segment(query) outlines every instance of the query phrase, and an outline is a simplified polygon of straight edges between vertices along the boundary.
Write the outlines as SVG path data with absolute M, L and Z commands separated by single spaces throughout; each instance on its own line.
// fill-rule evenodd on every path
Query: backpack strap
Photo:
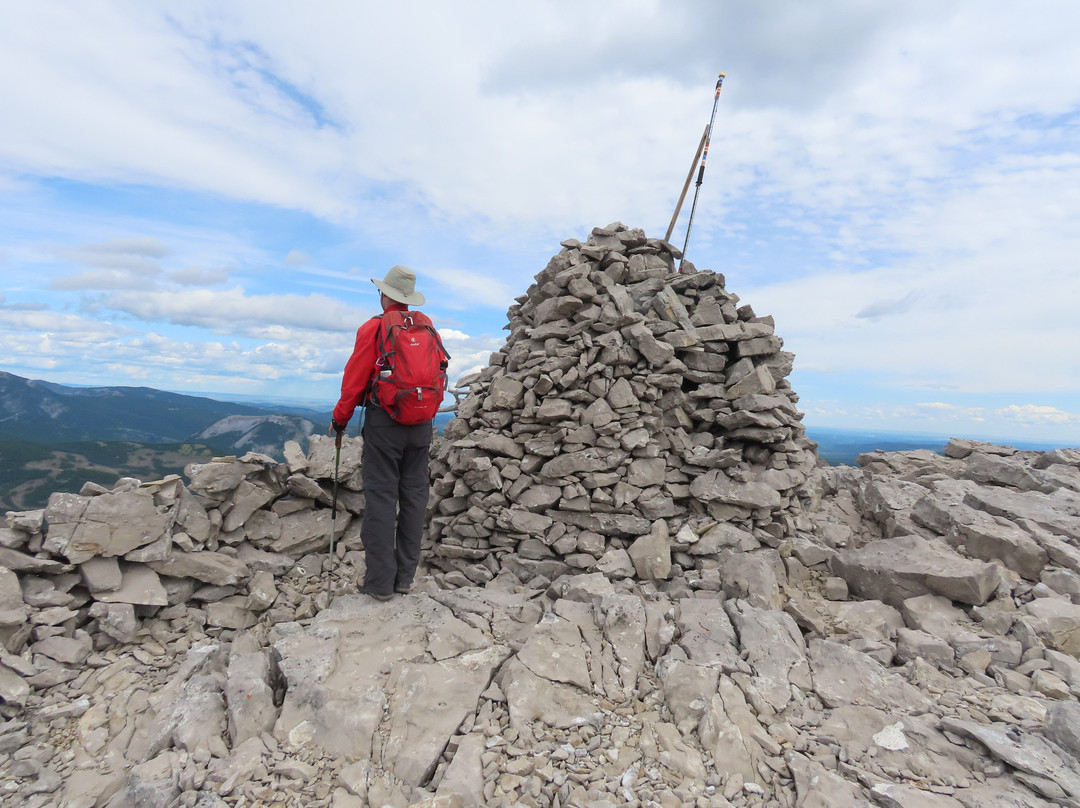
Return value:
M 414 322 L 424 328 L 432 334 L 442 357 L 442 363 L 444 371 L 448 364 L 450 357 L 443 344 L 440 336 L 429 317 L 419 310 L 410 313 L 418 316 L 414 318 Z
M 378 372 L 383 351 L 383 339 L 382 314 L 375 315 L 369 319 L 381 321 L 377 330 L 376 349 L 376 360 L 366 386 L 364 392 L 361 402 L 365 406 L 370 403 L 375 403 L 372 397 L 375 382 L 378 376 Z

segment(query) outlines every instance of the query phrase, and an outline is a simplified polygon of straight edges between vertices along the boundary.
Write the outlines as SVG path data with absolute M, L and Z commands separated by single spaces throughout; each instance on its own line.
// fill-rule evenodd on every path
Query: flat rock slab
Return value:
M 1056 650 L 1080 658 L 1080 606 L 1064 600 L 1046 598 L 1035 600 L 1025 605 L 1022 611 L 1031 626 L 1047 646 Z
M 1002 725 L 988 725 L 958 719 L 946 718 L 941 721 L 941 729 L 979 741 L 995 756 L 1017 769 L 1042 780 L 1050 780 L 1074 800 L 1080 798 L 1080 770 L 1075 759 L 1054 744 L 1032 733 L 1017 733 Z M 1044 796 L 1053 797 L 1045 789 Z
M 753 683 L 762 696 L 777 713 L 785 710 L 792 697 L 792 685 L 808 693 L 814 688 L 806 658 L 803 636 L 793 618 L 784 612 L 755 608 L 744 600 L 726 602 L 726 610 L 738 634 L 741 647 L 754 671 Z
M 49 525 L 48 537 L 45 542 L 45 550 L 64 556 L 72 563 L 82 563 L 95 556 L 121 556 L 158 539 L 172 526 L 174 514 L 165 512 L 155 506 L 152 494 L 144 490 L 109 492 L 92 498 L 71 494 L 53 494 L 45 511 L 45 519 Z
M 1014 521 L 1018 519 L 1027 520 L 1052 532 L 1075 540 L 1080 538 L 1080 520 L 1075 503 L 1067 494 L 1050 495 L 1033 491 L 1015 491 L 1004 488 L 983 486 L 964 496 L 964 504 L 982 511 Z
M 951 600 L 981 606 L 993 595 L 1000 581 L 1000 574 L 997 565 L 966 559 L 940 540 L 930 540 L 915 536 L 902 536 L 870 542 L 861 549 L 837 552 L 829 562 L 834 574 L 845 579 L 853 591 L 865 597 L 876 597 L 896 608 L 901 608 L 904 600 L 926 594 L 939 594 Z
M 278 640 L 273 646 L 288 688 L 274 734 L 293 748 L 309 745 L 350 760 L 370 759 L 403 782 L 417 786 L 430 776 L 447 742 L 468 715 L 475 711 L 478 699 L 511 651 L 453 615 L 448 608 L 425 596 L 407 596 L 388 603 L 358 595 L 337 597 L 332 606 L 319 614 L 309 628 Z
M 882 710 L 916 714 L 926 713 L 933 703 L 926 695 L 868 656 L 847 646 L 827 640 L 813 640 L 809 645 L 809 659 L 815 690 L 823 702 L 832 709 L 842 705 L 864 705 Z

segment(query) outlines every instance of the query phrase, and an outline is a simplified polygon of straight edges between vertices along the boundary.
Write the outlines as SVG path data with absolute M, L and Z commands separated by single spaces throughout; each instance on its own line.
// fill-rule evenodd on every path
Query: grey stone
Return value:
M 245 542 L 240 544 L 236 550 L 236 558 L 241 561 L 252 573 L 267 572 L 275 576 L 280 576 L 285 574 L 296 564 L 296 560 L 287 555 L 265 551 Z
M 96 619 L 99 630 L 116 640 L 123 643 L 130 643 L 135 641 L 141 624 L 135 614 L 134 605 L 127 603 L 109 603 L 99 602 L 92 605 L 89 612 L 90 616 Z
M 168 595 L 157 573 L 152 569 L 143 565 L 121 563 L 122 585 L 116 590 L 100 592 L 95 595 L 97 600 L 109 603 L 122 603 L 151 606 L 164 606 L 168 604 Z
M 927 594 L 905 600 L 901 609 L 905 624 L 910 628 L 919 630 L 944 639 L 948 638 L 962 627 L 970 623 L 963 611 L 955 607 L 949 599 L 936 595 Z
M 4 665 L 0 665 L 0 702 L 21 707 L 25 707 L 31 692 L 30 686 L 22 676 Z M 5 737 L 0 733 L 0 751 L 15 751 L 5 749 Z
M 1017 462 L 1013 459 L 1007 460 L 984 453 L 976 452 L 969 457 L 964 467 L 964 476 L 977 482 L 1013 488 L 1024 491 L 1042 491 L 1048 494 L 1056 486 L 1048 485 L 1045 478 L 1040 473 Z
M 174 577 L 191 578 L 211 584 L 221 586 L 233 585 L 246 581 L 250 576 L 250 571 L 243 562 L 231 556 L 211 551 L 199 551 L 195 552 L 176 552 L 165 562 L 152 562 L 148 565 L 158 573 Z
M 1050 648 L 1075 657 L 1080 657 L 1080 606 L 1064 600 L 1043 598 L 1032 601 L 1024 606 L 1021 610 L 1022 617 L 1045 644 Z
M 860 786 L 846 780 L 833 771 L 828 770 L 821 764 L 794 750 L 789 750 L 784 753 L 784 760 L 792 775 L 799 805 L 808 808 L 865 808 L 867 801 Z
M 174 746 L 194 753 L 199 750 L 223 759 L 229 755 L 223 739 L 227 729 L 226 709 L 224 700 L 225 678 L 223 674 L 214 672 L 197 672 L 192 676 L 188 670 L 179 672 L 175 679 L 159 693 L 152 710 L 142 717 L 145 734 L 134 737 L 127 755 L 135 755 L 142 760 L 156 759 L 162 751 Z
M 728 676 L 720 676 L 717 692 L 712 696 L 699 725 L 698 733 L 702 747 L 716 760 L 724 760 L 724 771 L 738 777 L 738 782 L 754 782 L 760 777 L 758 765 L 764 765 L 766 756 L 755 737 L 762 737 L 763 730 L 740 689 Z
M 174 753 L 167 752 L 154 758 L 133 765 L 121 788 L 108 803 L 109 808 L 141 808 L 141 806 L 158 806 L 169 805 L 178 800 L 180 795 L 180 789 L 173 775 L 174 767 L 179 767 L 178 756 Z
M 462 806 L 473 805 L 481 805 L 485 802 L 484 793 L 484 777 L 482 761 L 482 755 L 486 748 L 485 737 L 476 733 L 471 733 L 460 740 L 458 748 L 439 783 L 436 793 L 437 797 L 459 798 Z
M 968 493 L 964 498 L 963 504 L 1012 521 L 1024 520 L 1050 531 L 1075 540 L 1080 540 L 1080 518 L 1064 497 L 1029 491 L 1023 492 L 1000 488 L 981 487 Z
M 926 632 L 916 629 L 902 628 L 897 631 L 897 658 L 902 664 L 917 659 L 924 659 L 942 667 L 953 667 L 956 655 L 951 645 L 946 641 Z
M 1068 701 L 1055 704 L 1049 708 L 1045 731 L 1048 738 L 1080 760 L 1080 703 L 1073 701 Z
M 518 659 L 534 674 L 550 681 L 572 684 L 587 692 L 592 686 L 587 660 L 587 649 L 579 629 L 572 623 L 549 613 L 540 622 L 518 654 Z
M 953 797 L 928 791 L 908 784 L 882 783 L 871 788 L 871 794 L 875 802 L 886 808 L 963 808 L 963 803 Z
M 208 463 L 187 465 L 185 472 L 190 481 L 189 490 L 215 500 L 224 501 L 244 480 L 250 474 L 256 473 L 261 469 L 261 465 L 231 461 L 215 461 Z
M 982 512 L 961 503 L 946 503 L 929 498 L 919 502 L 912 515 L 916 521 L 930 526 L 945 537 L 953 546 L 962 546 L 966 555 L 984 560 L 1000 560 L 1009 568 L 1029 579 L 1037 580 L 1048 559 L 1047 552 L 1027 533 L 1008 520 Z
M 207 782 L 218 784 L 215 792 L 221 795 L 231 795 L 239 785 L 247 783 L 261 766 L 262 762 L 268 751 L 260 738 L 251 737 L 235 745 L 228 757 L 212 761 L 208 767 Z
M 1060 749 L 1050 746 L 1046 741 L 1030 733 L 1007 733 L 1003 727 L 989 726 L 970 721 L 946 717 L 940 722 L 943 729 L 963 737 L 971 738 L 982 744 L 994 755 L 1020 771 L 1053 782 L 1067 795 L 1075 799 L 1080 797 L 1080 772 L 1074 762 L 1062 757 Z
M 336 519 L 330 509 L 300 511 L 282 516 L 280 522 L 280 537 L 269 543 L 268 548 L 273 552 L 297 558 L 310 552 L 328 549 L 332 530 L 336 539 L 340 539 L 348 528 L 351 518 L 348 514 L 341 514 L 340 509 Z
M 556 457 L 544 464 L 539 473 L 545 478 L 557 480 L 575 474 L 608 471 L 619 467 L 627 459 L 627 453 L 621 450 L 594 448 L 590 448 Z
M 248 609 L 244 607 L 248 601 L 244 600 L 244 606 L 238 603 L 218 602 L 209 603 L 206 609 L 207 625 L 233 629 L 248 629 L 256 623 L 256 616 Z
M 65 556 L 71 563 L 81 563 L 95 556 L 118 556 L 159 539 L 172 525 L 174 515 L 156 507 L 151 493 L 142 489 L 108 493 L 88 498 L 65 494 L 53 494 L 43 516 L 50 526 L 44 547 L 49 552 Z
M 734 549 L 746 552 L 756 549 L 759 545 L 753 534 L 728 522 L 722 522 L 714 525 L 705 531 L 686 551 L 691 555 L 714 556 L 725 548 Z
M 290 494 L 298 498 L 318 501 L 326 505 L 332 505 L 332 498 L 318 481 L 303 474 L 296 473 L 290 476 L 286 481 L 286 486 Z M 227 520 L 235 529 L 246 523 L 246 518 L 235 520 Z
M 904 626 L 904 620 L 898 610 L 880 601 L 874 600 L 864 600 L 829 604 L 829 609 L 837 632 L 853 637 L 873 642 L 889 643 L 894 639 L 898 630 Z
M 274 730 L 274 736 L 295 745 L 314 744 L 326 752 L 359 759 L 372 757 L 374 732 L 389 709 L 390 735 L 382 749 L 381 763 L 399 778 L 417 786 L 432 770 L 447 741 L 468 714 L 506 652 L 451 616 L 445 607 L 429 599 L 413 600 L 404 598 L 385 604 L 360 596 L 340 596 L 315 618 L 316 632 L 286 636 L 274 644 L 287 686 L 286 698 Z M 436 660 L 429 655 L 429 647 L 441 649 Z
M 828 707 L 860 703 L 886 710 L 894 710 L 915 714 L 924 713 L 930 709 L 932 702 L 927 696 L 866 655 L 838 643 L 825 640 L 811 640 L 807 649 L 816 693 Z
M 596 565 L 596 569 L 610 579 L 620 579 L 632 577 L 635 573 L 636 569 L 630 556 L 626 550 L 620 549 L 610 549 L 600 558 Z
M 859 550 L 838 551 L 831 559 L 830 566 L 834 573 L 846 579 L 854 592 L 878 597 L 899 608 L 906 599 L 928 593 L 939 594 L 954 600 L 974 605 L 984 604 L 995 592 L 999 581 L 998 569 L 993 565 L 962 558 L 940 540 L 928 540 L 913 535 L 873 541 Z
M 249 652 L 235 655 L 229 660 L 225 688 L 227 711 L 228 732 L 233 746 L 272 731 L 279 711 L 275 707 L 269 660 L 266 654 L 259 652 Z
M 50 574 L 57 574 L 64 571 L 64 565 L 56 560 L 27 554 L 8 548 L 0 547 L 0 566 L 14 572 L 24 572 Z
M 0 527 L 0 547 L 11 549 L 19 549 L 25 546 L 28 542 L 30 538 L 29 534 L 20 530 L 16 530 L 6 527 Z
M 112 557 L 96 557 L 83 562 L 80 566 L 80 573 L 84 583 L 92 594 L 119 589 L 122 583 L 122 576 L 117 558 Z
M 231 505 L 223 521 L 222 530 L 226 532 L 231 532 L 239 528 L 258 510 L 273 500 L 275 496 L 274 492 L 263 485 L 257 484 L 245 479 L 232 491 L 229 501 Z
M 499 376 L 491 384 L 487 399 L 492 409 L 499 410 L 514 410 L 520 408 L 523 401 L 525 389 L 521 382 L 506 376 Z
M 791 702 L 793 686 L 809 693 L 814 689 L 806 656 L 806 646 L 801 632 L 793 619 L 784 612 L 768 609 L 756 608 L 745 601 L 727 601 L 725 608 L 739 637 L 739 642 L 754 673 L 753 685 L 776 714 L 783 712 Z
M 92 649 L 90 636 L 84 632 L 78 631 L 73 637 L 55 636 L 34 643 L 31 647 L 31 651 L 36 654 L 40 654 L 61 663 L 69 665 L 80 665 L 85 662 Z
M 308 463 L 307 458 L 300 445 L 297 441 L 287 440 L 283 447 L 283 455 L 290 472 L 294 474 L 301 473 L 306 470 Z
M 638 578 L 645 580 L 664 580 L 670 576 L 672 567 L 670 546 L 668 539 L 668 528 L 664 521 L 656 521 L 650 533 L 635 540 L 627 550 Z
M 768 508 L 779 507 L 781 501 L 779 493 L 765 484 L 750 482 L 743 483 L 732 480 L 721 470 L 712 470 L 690 482 L 690 495 L 705 502 L 718 501 L 723 503 L 754 508 Z
M 764 555 L 757 553 L 739 553 L 728 556 L 723 565 L 723 590 L 726 597 L 747 600 L 751 605 L 761 609 L 772 610 L 779 610 L 782 606 L 778 581 L 775 571 Z

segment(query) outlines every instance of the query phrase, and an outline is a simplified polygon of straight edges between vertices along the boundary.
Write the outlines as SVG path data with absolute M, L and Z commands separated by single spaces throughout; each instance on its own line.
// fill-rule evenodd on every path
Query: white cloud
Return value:
M 214 286 L 226 283 L 229 278 L 229 271 L 223 268 L 209 269 L 194 266 L 169 272 L 166 276 L 168 280 L 178 284 L 189 286 Z
M 1024 405 L 1013 405 L 996 411 L 998 415 L 1024 423 L 1039 424 L 1055 424 L 1059 425 L 1080 423 L 1080 414 L 1066 412 L 1051 406 L 1045 406 L 1026 404 Z
M 55 290 L 104 290 L 127 289 L 142 289 L 155 285 L 152 280 L 148 281 L 146 275 L 156 275 L 160 273 L 160 268 L 156 272 L 141 274 L 135 272 L 115 269 L 111 270 L 104 269 L 96 271 L 89 271 L 56 277 L 49 284 L 49 288 Z
M 439 284 L 449 289 L 460 302 L 453 307 L 467 307 L 482 304 L 494 306 L 505 306 L 515 296 L 511 288 L 505 281 L 474 271 L 450 268 L 432 268 L 426 272 Z M 448 299 L 442 299 L 441 303 L 447 303 Z M 434 299 L 434 295 L 429 294 L 429 299 Z M 450 302 L 456 298 L 449 298 Z
M 7 306 L 0 309 L 0 327 L 13 333 L 4 339 L 13 355 L 17 353 L 14 341 L 23 336 L 29 339 L 36 339 L 38 335 L 63 335 L 64 339 L 73 340 L 85 343 L 92 343 L 112 339 L 122 335 L 132 333 L 130 329 L 94 319 L 37 308 L 24 309 Z
M 247 295 L 241 286 L 226 290 L 154 291 L 139 293 L 128 292 L 111 295 L 104 300 L 104 305 L 111 309 L 123 312 L 145 322 L 167 322 L 179 325 L 206 328 L 219 333 L 245 333 L 248 328 L 275 324 L 324 331 L 350 330 L 365 319 L 364 313 L 338 300 L 319 294 L 303 296 L 291 294 Z
M 302 266 L 311 263 L 311 257 L 302 251 L 294 249 L 289 251 L 284 260 L 284 264 L 287 266 Z
M 5 146 L 7 161 L 24 169 L 198 188 L 348 219 L 389 241 L 416 227 L 415 205 L 441 226 L 465 225 L 474 238 L 547 237 L 618 218 L 659 230 L 666 223 L 678 183 L 706 117 L 717 63 L 728 71 L 710 163 L 711 206 L 701 216 L 716 226 L 738 193 L 749 187 L 817 211 L 886 204 L 893 195 L 941 175 L 952 155 L 997 130 L 1008 135 L 1021 115 L 1058 114 L 1077 101 L 1075 52 L 1068 23 L 1079 16 L 1074 6 L 1056 4 L 1057 24 L 1047 29 L 1041 16 L 1001 2 L 887 8 L 835 0 L 809 9 L 721 8 L 706 4 L 642 2 L 614 18 L 605 2 L 553 3 L 524 9 L 486 1 L 459 8 L 435 2 L 378 8 L 330 1 L 299 14 L 287 3 L 236 3 L 213 11 L 190 5 L 162 14 L 152 7 L 116 4 L 73 9 L 59 22 L 28 6 L 14 11 L 4 42 L 9 74 L 17 68 L 33 92 L 10 87 L 0 101 L 20 126 Z M 357 48 L 355 32 L 374 27 L 383 33 Z M 567 24 L 601 15 L 604 26 Z
M 84 244 L 78 250 L 83 253 L 110 257 L 135 255 L 150 258 L 163 258 L 170 254 L 171 250 L 158 239 L 153 237 L 134 237 L 130 238 L 117 238 L 105 242 Z

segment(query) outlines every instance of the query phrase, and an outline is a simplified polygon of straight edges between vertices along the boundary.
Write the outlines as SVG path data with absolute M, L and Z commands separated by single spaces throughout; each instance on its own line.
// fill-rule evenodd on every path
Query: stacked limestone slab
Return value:
M 509 338 L 484 371 L 464 381 L 471 389 L 446 431 L 433 466 L 435 511 L 429 527 L 437 564 L 468 581 L 481 584 L 508 566 L 523 580 L 554 578 L 571 570 L 624 571 L 630 577 L 661 578 L 702 571 L 702 561 L 722 547 L 749 549 L 793 534 L 800 509 L 797 492 L 816 462 L 787 379 L 794 357 L 775 334 L 771 317 L 758 317 L 725 287 L 724 275 L 708 271 L 676 272 L 677 248 L 617 223 L 593 230 L 586 243 L 568 239 L 509 313 Z M 650 562 L 664 553 L 646 552 L 648 547 L 674 550 L 674 568 Z
M 330 437 L 310 436 L 307 456 L 294 441 L 285 445 L 286 464 L 256 453 L 187 466 L 188 486 L 176 475 L 152 483 L 123 478 L 112 489 L 88 482 L 79 494 L 55 492 L 44 509 L 10 513 L 0 531 L 0 702 L 21 702 L 33 688 L 71 679 L 96 651 L 132 641 L 143 629 L 147 618 L 164 616 L 186 631 L 195 627 L 213 633 L 248 628 L 261 619 L 310 614 L 325 606 L 327 593 L 321 586 L 295 586 L 295 580 L 321 572 L 332 532 L 344 562 L 337 572 L 342 587 L 351 587 L 356 574 L 359 520 L 365 510 L 359 474 L 360 440 L 347 439 L 341 455 L 337 515 L 332 511 L 333 443 Z M 18 678 L 2 663 L 8 653 L 28 655 Z

